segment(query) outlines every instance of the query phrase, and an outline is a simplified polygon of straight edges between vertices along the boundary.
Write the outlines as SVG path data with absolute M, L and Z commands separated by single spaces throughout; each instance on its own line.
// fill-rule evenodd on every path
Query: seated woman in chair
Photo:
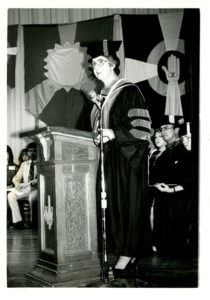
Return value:
M 8 144 L 7 146 L 7 192 L 11 190 L 10 189 L 14 187 L 14 185 L 12 181 L 13 177 L 15 176 L 17 172 L 19 167 L 13 162 L 14 158 L 12 150 L 10 146 Z M 9 207 L 7 209 L 7 218 L 8 226 L 10 226 L 11 220 L 11 213 Z
M 14 185 L 12 181 L 13 178 L 16 174 L 18 169 L 18 165 L 17 165 L 13 162 L 14 158 L 12 150 L 10 146 L 8 144 L 7 147 L 7 188 L 13 187 Z

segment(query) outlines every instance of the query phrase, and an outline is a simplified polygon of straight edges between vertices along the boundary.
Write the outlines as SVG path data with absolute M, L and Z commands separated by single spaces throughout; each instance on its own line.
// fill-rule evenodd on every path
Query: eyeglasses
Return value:
M 174 128 L 174 126 L 164 126 L 160 128 L 160 129 L 161 134 L 163 131 L 167 131 Z
M 100 67 L 101 67 L 109 60 L 99 59 L 96 61 L 92 61 L 91 65 L 93 69 L 94 68 L 98 65 Z

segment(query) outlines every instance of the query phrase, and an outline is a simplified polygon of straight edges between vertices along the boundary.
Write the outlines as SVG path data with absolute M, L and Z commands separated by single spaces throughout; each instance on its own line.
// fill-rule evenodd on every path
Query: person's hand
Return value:
M 164 71 L 166 75 L 168 82 L 174 81 L 178 81 L 180 76 L 180 59 L 173 55 L 173 54 L 168 58 L 167 67 L 169 68 L 167 68 L 164 66 L 162 66 L 162 68 Z
M 94 103 L 95 103 L 98 108 L 100 109 L 102 103 L 103 97 L 101 95 L 95 94 L 97 93 L 93 90 L 92 89 L 89 93 L 90 100 Z
M 38 179 L 34 179 L 30 181 L 31 186 L 35 187 L 36 186 L 38 181 L 36 180 Z
M 103 143 L 107 143 L 109 141 L 114 139 L 115 137 L 114 131 L 111 129 L 102 129 L 103 131 Z M 100 137 L 101 139 L 100 133 L 95 140 L 95 143 L 98 145 L 100 142 Z
M 111 129 L 103 129 L 103 143 L 105 143 L 109 141 L 114 139 L 115 137 L 114 131 Z
M 173 188 L 171 188 L 167 185 L 164 183 L 156 183 L 155 186 L 159 191 L 163 192 L 170 193 L 174 192 Z
M 18 183 L 20 184 L 16 185 L 16 189 L 19 191 L 24 191 L 24 189 L 30 184 L 26 183 Z
M 20 183 L 17 185 L 16 184 L 16 189 L 19 191 L 23 191 L 31 185 L 31 181 L 28 182 Z M 37 179 L 34 180 L 37 181 Z

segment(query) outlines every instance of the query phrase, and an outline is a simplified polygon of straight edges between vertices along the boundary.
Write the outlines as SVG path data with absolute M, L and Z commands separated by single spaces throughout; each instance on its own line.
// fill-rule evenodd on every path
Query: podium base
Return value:
M 62 265 L 57 265 L 49 262 L 42 259 L 38 259 L 37 263 L 34 269 L 31 273 L 26 274 L 27 281 L 26 282 L 27 286 L 32 287 L 83 287 L 94 282 L 98 280 L 100 272 L 100 264 L 98 258 L 93 259 L 80 261 L 75 261 L 70 264 Z

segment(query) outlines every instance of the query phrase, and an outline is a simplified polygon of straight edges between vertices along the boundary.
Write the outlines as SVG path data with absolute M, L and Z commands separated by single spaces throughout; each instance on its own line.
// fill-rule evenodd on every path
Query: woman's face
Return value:
M 27 160 L 27 154 L 28 153 L 24 152 L 22 154 L 22 160 L 25 161 Z
M 162 137 L 161 133 L 160 132 L 156 132 L 155 135 L 155 145 L 159 148 L 165 146 L 167 144 L 163 138 Z
M 106 82 L 110 77 L 113 73 L 113 72 L 115 65 L 106 58 L 107 57 L 101 56 L 95 57 L 97 58 L 92 59 L 92 63 L 93 71 L 96 77 L 97 78 L 103 82 Z
M 191 151 L 191 135 L 187 135 L 189 136 L 183 136 L 182 139 L 183 144 L 185 148 L 189 151 Z

